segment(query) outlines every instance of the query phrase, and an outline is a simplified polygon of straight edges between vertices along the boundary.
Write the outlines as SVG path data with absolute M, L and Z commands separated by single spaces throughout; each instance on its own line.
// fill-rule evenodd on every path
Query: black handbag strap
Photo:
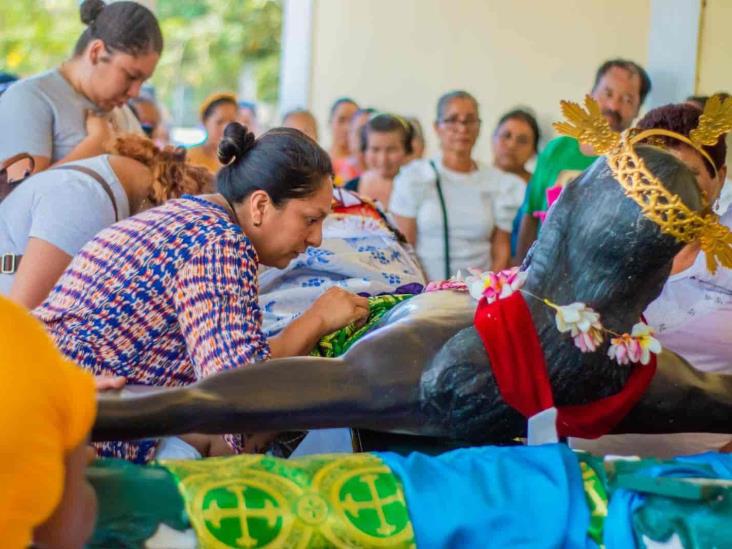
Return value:
M 35 168 L 35 162 L 32 156 L 27 153 L 20 153 L 0 162 L 0 202 L 6 198 L 16 187 L 32 174 Z M 27 160 L 29 165 L 26 169 L 23 177 L 17 180 L 9 180 L 8 169 L 15 164 L 25 160 Z
M 115 222 L 119 222 L 119 217 L 117 203 L 113 192 L 110 186 L 99 173 L 87 167 L 78 165 L 68 164 L 64 164 L 51 169 L 59 170 L 61 169 L 74 170 L 85 174 L 96 180 L 102 187 L 110 199 L 114 210 Z
M 437 192 L 440 203 L 443 222 L 444 251 L 445 273 L 445 280 L 449 279 L 451 275 L 450 248 L 449 243 L 449 231 L 448 218 L 446 204 L 441 184 L 441 177 L 437 167 L 432 159 L 429 162 L 435 174 L 436 180 L 435 180 Z

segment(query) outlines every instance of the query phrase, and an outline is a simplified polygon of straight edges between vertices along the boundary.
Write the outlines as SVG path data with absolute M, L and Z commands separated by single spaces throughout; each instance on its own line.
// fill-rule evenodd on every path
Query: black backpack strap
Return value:
M 64 164 L 51 169 L 59 170 L 61 169 L 74 170 L 85 174 L 96 180 L 102 187 L 110 199 L 114 210 L 115 222 L 119 221 L 119 217 L 117 203 L 113 192 L 110 186 L 99 173 L 87 167 L 78 165 Z
M 445 280 L 449 279 L 451 275 L 450 248 L 449 243 L 449 231 L 448 218 L 446 204 L 441 184 L 441 178 L 438 169 L 433 160 L 430 160 L 429 162 L 435 174 L 436 178 L 435 182 L 442 213 L 444 231 L 443 235 L 444 239 Z

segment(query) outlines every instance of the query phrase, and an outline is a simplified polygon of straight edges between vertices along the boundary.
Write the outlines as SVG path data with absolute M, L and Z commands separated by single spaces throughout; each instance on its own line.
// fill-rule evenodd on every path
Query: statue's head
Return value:
M 602 156 L 580 176 L 566 187 L 558 200 L 553 206 L 527 262 L 530 267 L 528 289 L 557 303 L 566 304 L 576 301 L 584 302 L 605 315 L 607 328 L 625 330 L 637 320 L 644 309 L 659 293 L 669 273 L 673 258 L 685 244 L 664 231 L 642 211 L 641 207 L 618 182 L 606 158 Z M 698 213 L 702 207 L 701 196 L 694 175 L 684 164 L 662 149 L 643 145 L 635 147 L 635 152 L 658 182 L 690 209 Z M 624 324 L 630 321 L 630 325 L 614 326 L 612 320 Z M 616 315 L 616 319 L 606 317 Z
M 720 265 L 732 268 L 732 232 L 720 223 L 709 207 L 709 201 L 684 156 L 677 154 L 679 146 L 691 151 L 702 161 L 707 160 L 711 178 L 725 177 L 710 154 L 710 146 L 719 142 L 721 136 L 732 128 L 732 98 L 711 97 L 701 114 L 696 113 L 695 126 L 670 125 L 663 119 L 618 133 L 610 127 L 598 104 L 588 95 L 584 107 L 574 103 L 561 102 L 566 121 L 554 125 L 558 131 L 592 147 L 601 157 L 575 181 L 569 184 L 551 210 L 539 240 L 525 264 L 530 264 L 529 287 L 556 303 L 584 302 L 606 316 L 606 327 L 621 332 L 627 330 L 660 291 L 670 271 L 673 258 L 685 244 L 699 244 L 712 273 Z

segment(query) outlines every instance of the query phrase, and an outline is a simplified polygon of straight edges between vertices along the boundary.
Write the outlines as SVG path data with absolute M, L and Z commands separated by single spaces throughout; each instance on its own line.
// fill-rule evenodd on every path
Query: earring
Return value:
M 261 225 L 261 221 L 257 221 L 253 222 L 254 227 L 260 227 Z
M 712 206 L 712 211 L 713 211 L 718 214 L 720 214 L 720 200 L 718 197 L 714 202 Z

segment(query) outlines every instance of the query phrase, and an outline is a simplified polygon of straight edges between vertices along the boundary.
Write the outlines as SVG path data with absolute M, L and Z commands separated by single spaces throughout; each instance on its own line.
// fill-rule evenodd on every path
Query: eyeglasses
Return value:
M 443 119 L 438 123 L 451 130 L 454 130 L 458 128 L 458 126 L 462 126 L 468 129 L 475 129 L 481 124 L 481 120 L 478 118 L 469 118 L 461 119 L 456 116 Z

